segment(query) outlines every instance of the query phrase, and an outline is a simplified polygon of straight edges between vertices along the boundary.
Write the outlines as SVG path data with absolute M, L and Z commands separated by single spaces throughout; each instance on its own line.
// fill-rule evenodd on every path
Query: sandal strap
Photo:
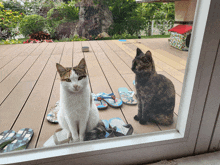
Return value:
M 122 92 L 120 91 L 119 93 L 127 96 L 132 98 L 134 94 L 134 91 Z
M 101 100 L 108 99 L 113 99 L 115 103 L 116 101 L 115 102 L 116 98 L 114 94 L 115 93 L 111 93 L 109 94 L 102 96 L 104 95 L 98 95 L 98 99 L 100 96 Z

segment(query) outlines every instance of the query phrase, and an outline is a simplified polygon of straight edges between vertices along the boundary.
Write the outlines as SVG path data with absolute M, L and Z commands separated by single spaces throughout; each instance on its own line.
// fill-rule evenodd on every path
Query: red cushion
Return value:
M 180 34 L 183 34 L 192 30 L 192 26 L 188 25 L 177 25 L 177 26 L 170 29 L 167 31 L 176 32 Z

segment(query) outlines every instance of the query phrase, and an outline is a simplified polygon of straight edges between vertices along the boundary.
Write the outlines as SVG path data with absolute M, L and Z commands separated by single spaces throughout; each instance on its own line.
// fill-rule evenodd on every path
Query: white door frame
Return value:
M 200 124 L 203 118 L 206 118 L 206 113 L 205 104 L 209 98 L 207 95 L 210 90 L 210 84 L 212 81 L 212 74 L 216 57 L 216 53 L 218 46 L 220 30 L 219 29 L 219 17 L 220 13 L 216 7 L 216 6 L 220 6 L 220 0 L 198 0 L 194 23 L 193 31 L 191 39 L 191 44 L 189 52 L 190 55 L 187 61 L 186 71 L 186 75 L 184 79 L 182 94 L 176 129 L 172 130 L 158 132 L 117 138 L 100 140 L 67 145 L 63 145 L 54 147 L 35 149 L 23 151 L 0 154 L 0 164 L 19 163 L 30 165 L 30 163 L 37 164 L 51 164 L 55 165 L 62 164 L 133 164 L 150 162 L 165 159 L 169 159 L 190 155 L 194 154 L 195 147 L 199 153 L 198 142 L 196 146 L 197 139 L 209 140 L 211 139 L 203 139 L 204 135 L 199 132 L 200 127 L 202 128 Z M 208 127 L 213 130 L 213 124 Z

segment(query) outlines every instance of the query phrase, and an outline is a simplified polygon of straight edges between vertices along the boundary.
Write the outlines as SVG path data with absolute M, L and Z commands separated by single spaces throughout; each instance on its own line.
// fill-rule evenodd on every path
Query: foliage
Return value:
M 109 30 L 110 35 L 117 34 L 122 34 L 126 32 L 127 32 L 132 35 L 136 31 L 137 25 L 137 24 L 134 23 L 133 20 L 137 20 L 137 22 L 141 25 L 142 21 L 142 18 L 136 14 L 136 8 L 141 4 L 137 4 L 135 0 L 118 0 L 112 1 L 114 0 L 110 0 L 106 1 L 106 3 L 108 6 L 111 12 L 112 12 L 114 24 L 110 27 L 110 32 Z M 140 30 L 142 27 L 143 26 L 138 26 L 139 27 L 141 28 L 137 29 Z
M 20 2 L 19 2 L 16 0 L 9 0 L 5 1 L 2 1 L 2 3 L 5 9 L 7 10 L 11 10 L 16 11 L 20 13 L 25 13 L 25 11 L 23 7 Z
M 38 14 L 39 11 L 43 3 L 42 4 L 42 0 L 36 0 L 32 1 L 34 0 L 30 1 L 22 0 L 24 5 L 23 4 L 23 8 L 24 10 L 26 15 L 34 15 Z
M 52 37 L 55 35 L 56 29 L 59 25 L 60 24 L 67 22 L 75 22 L 79 17 L 78 12 L 79 14 L 79 8 L 75 6 L 75 2 L 73 1 L 71 2 L 68 3 L 70 4 L 63 3 L 59 3 L 61 4 L 57 6 L 48 11 L 47 16 L 47 28 Z
M 162 5 L 160 9 L 155 12 L 155 28 L 156 26 L 159 30 L 161 35 L 164 35 L 167 30 L 173 27 L 174 22 L 175 18 L 174 12 L 175 14 L 174 7 L 175 9 L 174 4 L 175 3 L 166 3 Z
M 135 39 L 139 38 L 136 36 L 132 36 L 128 34 L 120 35 L 115 34 L 113 37 L 103 38 L 100 39 L 103 40 L 107 40 L 124 39 Z M 19 44 L 24 42 L 28 40 L 30 41 L 30 39 L 26 38 L 22 39 L 10 40 L 0 40 L 0 45 L 7 44 Z M 63 42 L 80 41 L 84 41 L 88 40 L 84 38 L 80 38 L 77 36 L 73 36 L 75 37 L 65 38 L 64 38 L 60 40 L 54 40 L 54 42 Z M 151 36 L 142 36 L 140 37 L 144 39 L 151 38 L 170 38 L 170 35 L 153 35 Z M 97 40 L 100 40 L 98 37 Z
M 139 31 L 144 29 L 145 27 L 145 18 L 141 16 L 143 15 L 138 15 L 136 12 L 137 7 L 141 5 L 141 4 L 136 3 L 136 1 L 134 0 L 104 0 L 106 1 L 100 0 L 94 0 L 95 4 L 106 5 L 110 8 L 109 9 L 112 13 L 113 17 L 113 21 L 114 23 L 110 26 L 109 31 L 109 33 L 110 35 L 119 34 L 119 35 L 127 32 L 128 33 L 132 36 L 135 32 L 137 34 Z
M 4 8 L 3 2 L 0 2 L 0 10 L 3 10 Z
M 57 5 L 54 1 L 50 0 L 46 0 L 46 1 L 42 3 L 42 7 L 41 5 L 39 9 L 37 12 L 37 14 L 43 16 L 45 19 L 47 16 L 47 12 L 51 9 L 55 7 Z
M 151 32 L 152 22 L 153 20 L 157 19 L 157 24 L 163 25 L 161 21 L 165 19 L 167 23 L 167 24 L 171 25 L 174 20 L 174 3 L 164 3 L 160 2 L 150 3 L 138 3 L 137 4 L 135 0 L 104 0 L 106 1 L 100 0 L 95 0 L 95 3 L 108 6 L 113 15 L 113 20 L 114 22 L 111 26 L 109 30 L 110 35 L 127 33 L 131 35 L 135 35 L 134 34 L 138 35 L 141 30 L 147 30 L 147 34 L 151 36 Z M 164 33 L 164 27 L 160 26 L 161 32 L 162 33 Z M 162 18 L 162 13 L 165 13 L 165 17 Z M 165 30 L 167 29 L 165 25 Z M 161 19 L 157 18 L 161 17 Z
M 28 15 L 26 16 L 25 16 L 22 20 L 19 25 L 19 29 L 20 31 L 24 36 L 28 36 L 30 34 L 40 31 L 44 31 L 45 27 L 46 20 L 42 16 L 36 15 Z
M 23 42 L 17 39 L 13 40 L 15 39 L 10 40 L 8 39 L 6 40 L 2 40 L 0 43 L 0 45 L 5 44 L 21 44 Z
M 0 9 L 1 7 L 0 14 L 0 32 L 5 32 L 6 35 L 7 33 L 7 37 L 13 37 L 19 33 L 15 28 L 16 28 L 19 22 L 23 19 L 24 15 L 23 13 L 19 13 L 18 11 L 6 10 L 5 10 L 3 5 L 2 4 L 4 3 L 0 3 Z
M 64 42 L 77 41 L 85 41 L 89 40 L 85 38 L 81 38 L 76 35 L 68 38 L 63 37 L 63 38 L 59 40 L 55 40 L 54 42 Z

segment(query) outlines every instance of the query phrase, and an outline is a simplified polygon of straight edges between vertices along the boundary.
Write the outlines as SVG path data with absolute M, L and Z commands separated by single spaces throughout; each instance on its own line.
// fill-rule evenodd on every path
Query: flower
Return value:
M 3 20 L 5 18 L 0 18 Z
M 21 13 L 20 13 L 21 15 L 23 14 Z

